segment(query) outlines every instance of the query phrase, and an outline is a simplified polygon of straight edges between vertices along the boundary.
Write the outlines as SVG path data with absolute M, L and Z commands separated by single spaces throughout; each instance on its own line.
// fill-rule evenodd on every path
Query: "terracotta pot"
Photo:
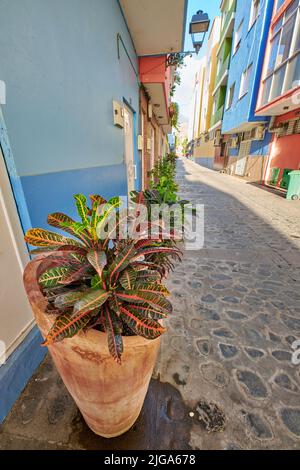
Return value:
M 85 333 L 81 332 L 74 337 L 49 346 L 49 350 L 55 364 L 68 390 L 72 396 L 91 430 L 95 433 L 104 437 L 109 438 L 123 434 L 134 424 L 141 411 L 155 363 L 160 344 L 160 338 L 153 340 L 147 340 L 138 336 L 124 337 L 124 352 L 122 356 L 122 365 L 118 365 L 113 359 L 108 351 L 106 334 L 92 329 Z M 34 261 L 28 264 L 24 273 L 24 284 L 39 329 L 44 338 L 52 325 L 54 317 L 45 313 L 46 303 L 37 281 L 40 262 Z M 52 264 L 49 260 L 49 269 Z

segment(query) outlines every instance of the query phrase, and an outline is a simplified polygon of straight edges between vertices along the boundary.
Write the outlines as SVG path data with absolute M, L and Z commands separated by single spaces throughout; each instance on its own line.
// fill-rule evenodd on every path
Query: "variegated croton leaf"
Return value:
M 140 238 L 136 240 L 130 239 L 123 240 L 110 236 L 127 217 L 119 212 L 120 198 L 113 198 L 107 201 L 99 195 L 90 195 L 90 206 L 85 195 L 78 194 L 74 197 L 80 221 L 75 220 L 60 212 L 51 213 L 48 217 L 48 223 L 52 226 L 68 233 L 70 237 L 42 229 L 32 229 L 27 232 L 25 239 L 27 243 L 36 247 L 31 253 L 39 256 L 31 262 L 39 262 L 38 273 L 38 281 L 48 302 L 47 313 L 53 315 L 54 323 L 43 344 L 47 345 L 72 337 L 81 331 L 83 335 L 91 328 L 95 328 L 107 334 L 108 351 L 119 364 L 123 351 L 123 335 L 130 334 L 139 335 L 152 340 L 160 336 L 165 330 L 160 321 L 172 312 L 172 305 L 166 298 L 168 291 L 162 283 L 162 278 L 180 258 L 180 251 L 173 240 L 149 239 L 145 236 L 146 230 L 140 231 Z M 139 203 L 144 203 L 145 197 L 139 193 L 137 197 Z M 104 228 L 109 225 L 106 238 L 102 237 Z M 150 222 L 143 222 L 146 228 L 151 228 Z M 117 214 L 112 213 L 117 209 Z

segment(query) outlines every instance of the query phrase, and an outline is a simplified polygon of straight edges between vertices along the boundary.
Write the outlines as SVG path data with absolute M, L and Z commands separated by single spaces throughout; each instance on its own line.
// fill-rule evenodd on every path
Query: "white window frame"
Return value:
M 226 109 L 230 109 L 233 103 L 233 101 L 235 90 L 236 83 L 235 82 L 229 87 L 228 92 L 227 101 L 226 105 Z
M 243 98 L 249 91 L 249 75 L 250 71 L 252 68 L 253 64 L 251 63 L 244 71 L 242 74 L 240 86 L 239 97 L 239 99 Z M 246 79 L 248 79 L 248 84 L 247 89 L 244 89 Z
M 250 17 L 249 25 L 248 30 L 250 30 L 256 21 L 259 15 L 260 7 L 260 0 L 252 0 L 251 4 Z
M 235 32 L 234 37 L 233 54 L 234 54 L 238 51 L 242 38 L 242 34 L 244 19 L 240 22 L 240 23 L 236 31 Z M 238 33 L 240 33 L 239 35 L 238 37 Z
M 283 30 L 287 22 L 291 19 L 293 15 L 297 15 L 290 49 L 289 57 L 278 65 L 275 65 L 272 72 L 265 75 L 263 82 L 263 87 L 268 79 L 272 77 L 272 83 L 269 91 L 268 100 L 265 104 L 269 103 L 274 89 L 274 79 L 275 73 L 279 71 L 282 67 L 286 66 L 285 77 L 282 86 L 282 91 L 280 96 L 288 91 L 286 86 L 288 78 L 289 67 L 291 62 L 295 59 L 300 52 L 295 49 L 296 44 L 297 32 L 300 26 L 300 1 L 298 6 L 291 15 L 287 16 L 285 12 L 283 15 L 283 19 L 282 23 L 280 27 L 273 36 L 272 41 L 279 34 L 279 43 L 280 45 Z M 263 106 L 262 102 L 260 102 L 260 106 Z M 269 57 L 267 57 L 267 61 L 269 61 Z M 262 93 L 261 100 L 262 100 L 263 95 Z M 278 56 L 278 50 L 277 52 L 277 58 Z

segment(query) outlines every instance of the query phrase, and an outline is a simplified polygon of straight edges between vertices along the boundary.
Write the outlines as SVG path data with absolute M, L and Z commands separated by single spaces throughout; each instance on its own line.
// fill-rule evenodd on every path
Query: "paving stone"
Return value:
M 292 343 L 298 339 L 296 337 L 292 335 L 287 335 L 285 339 L 288 344 L 290 345 L 294 344 Z
M 222 388 L 227 386 L 229 382 L 229 376 L 225 368 L 219 363 L 210 362 L 212 363 L 208 363 L 200 365 L 200 370 L 202 374 L 205 379 L 206 380 L 216 386 Z
M 229 442 L 231 443 L 228 443 L 226 449 L 224 450 L 228 450 L 232 451 L 236 450 L 238 451 L 242 450 L 241 447 L 240 448 L 237 444 L 233 443 Z
M 188 284 L 191 288 L 196 289 L 200 289 L 202 287 L 202 283 L 198 281 L 191 281 L 189 282 L 188 283 Z
M 262 380 L 258 375 L 251 371 L 247 370 L 238 370 L 236 374 L 238 381 L 243 385 L 245 390 L 248 395 L 254 398 L 259 399 L 265 398 L 269 395 L 267 389 Z
M 283 314 L 281 314 L 281 319 L 284 324 L 289 328 L 292 330 L 298 330 L 300 333 L 300 319 Z
M 211 350 L 211 344 L 209 340 L 210 339 L 197 339 L 196 342 L 197 347 L 200 354 L 204 356 L 210 355 L 209 354 Z
M 279 361 L 286 361 L 291 362 L 292 356 L 292 355 L 290 352 L 282 350 L 274 350 L 276 351 L 272 351 L 272 356 L 276 358 Z
M 270 331 L 269 332 L 269 337 L 271 341 L 277 343 L 281 341 L 281 340 L 280 336 L 279 336 L 275 334 Z
M 264 356 L 264 352 L 260 350 L 253 348 L 245 348 L 245 350 L 249 357 L 251 357 L 253 359 L 258 359 Z
M 197 313 L 198 311 L 200 317 L 208 321 L 216 321 L 220 320 L 220 316 L 217 311 L 207 308 L 203 307 L 203 305 L 196 305 L 194 308 Z
M 227 338 L 234 338 L 234 336 L 233 332 L 228 329 L 224 328 L 221 328 L 213 330 L 213 334 L 216 336 Z
M 257 414 L 252 413 L 248 413 L 245 417 L 246 422 L 254 436 L 258 438 L 263 440 L 268 439 L 272 439 L 273 435 L 271 429 L 264 419 L 263 419 Z
M 285 373 L 279 373 L 275 376 L 274 381 L 278 386 L 279 386 L 287 390 L 294 392 L 298 392 L 299 389 L 298 388 L 294 381 Z
M 300 437 L 300 409 L 298 408 L 285 408 L 281 410 L 281 418 L 283 422 L 289 430 L 290 432 L 299 437 Z
M 247 319 L 247 316 L 242 313 L 235 311 L 228 311 L 226 312 L 229 317 L 234 320 L 242 320 Z
M 210 294 L 208 294 L 203 296 L 202 295 L 201 299 L 203 302 L 208 303 L 214 303 L 216 301 L 216 297 Z
M 223 357 L 227 359 L 229 359 L 235 357 L 238 353 L 238 349 L 233 345 L 226 344 L 222 343 L 219 343 L 219 348 Z
M 223 302 L 225 302 L 235 304 L 237 304 L 241 301 L 236 297 L 232 296 L 225 296 L 222 298 Z
M 232 277 L 229 276 L 221 273 L 215 273 L 217 274 L 213 274 L 210 276 L 211 278 L 212 279 L 220 281 L 228 281 L 232 280 Z
M 239 292 L 242 293 L 247 293 L 248 291 L 248 289 L 244 286 L 235 286 L 234 289 Z

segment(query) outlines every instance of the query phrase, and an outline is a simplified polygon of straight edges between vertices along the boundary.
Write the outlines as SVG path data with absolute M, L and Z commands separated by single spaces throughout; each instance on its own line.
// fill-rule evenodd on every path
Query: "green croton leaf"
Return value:
M 88 227 L 90 224 L 90 220 L 88 216 L 89 209 L 88 208 L 86 204 L 87 202 L 86 197 L 82 194 L 77 194 L 73 197 L 75 198 L 77 210 L 80 217 L 82 221 L 83 225 Z
M 85 292 L 86 291 L 82 290 L 80 291 L 76 291 L 66 292 L 62 294 L 55 297 L 54 304 L 58 309 L 65 308 L 73 306 L 77 301 L 81 299 Z
M 96 315 L 98 311 L 86 312 L 87 311 L 74 314 L 74 312 L 67 314 L 63 314 L 57 317 L 55 321 L 53 326 L 47 335 L 44 342 L 42 344 L 43 346 L 47 346 L 55 342 L 61 341 L 66 338 L 70 338 L 77 334 L 81 330 L 91 321 L 92 317 Z
M 63 230 L 79 239 L 85 244 L 89 246 L 90 242 L 88 234 L 83 231 L 80 233 L 77 229 L 76 231 L 77 223 L 71 218 L 63 213 L 57 212 L 49 215 L 47 219 L 48 224 L 59 229 Z
M 59 286 L 63 281 L 65 279 L 69 276 L 72 271 L 72 269 L 68 266 L 59 266 L 46 270 L 39 278 L 39 282 L 43 287 L 48 288 Z
M 131 290 L 134 288 L 135 282 L 137 278 L 138 273 L 133 269 L 132 268 L 128 268 L 123 271 L 119 279 L 119 282 L 124 289 L 127 290 Z
M 99 289 L 95 290 L 92 290 L 85 294 L 80 300 L 75 303 L 74 308 L 74 313 L 78 314 L 78 313 L 91 311 L 99 307 L 104 304 L 105 301 L 109 298 L 110 294 L 111 293 L 104 291 L 106 290 Z
M 58 234 L 50 231 L 38 228 L 34 228 L 27 231 L 27 232 L 24 238 L 26 242 L 34 246 L 47 247 L 51 246 L 56 248 L 60 246 L 69 245 L 73 245 L 81 247 L 83 246 L 75 240 Z

